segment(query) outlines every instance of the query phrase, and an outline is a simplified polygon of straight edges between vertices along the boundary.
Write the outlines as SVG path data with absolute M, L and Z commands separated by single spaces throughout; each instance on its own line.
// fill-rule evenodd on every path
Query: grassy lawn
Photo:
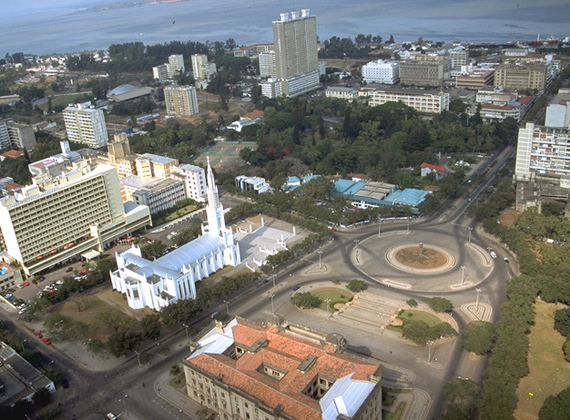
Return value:
M 67 95 L 57 96 L 53 98 L 52 99 L 52 107 L 59 105 L 66 107 L 70 104 L 74 103 L 75 99 L 85 96 L 83 92 L 79 93 L 75 92 Z M 47 109 L 47 102 L 40 106 L 40 109 L 44 110 Z
M 153 220 L 153 225 L 159 225 L 170 221 L 175 220 L 200 208 L 201 206 L 196 204 L 192 204 L 177 210 L 166 216 L 160 217 Z
M 535 306 L 536 317 L 535 324 L 532 328 L 529 336 L 530 344 L 528 358 L 529 369 L 530 373 L 520 381 L 517 391 L 518 405 L 515 411 L 515 418 L 522 420 L 538 418 L 538 413 L 544 401 L 548 396 L 557 394 L 570 385 L 570 378 L 568 364 L 564 359 L 562 347 L 565 340 L 563 336 L 553 329 L 554 319 L 554 312 L 562 306 L 541 302 L 537 302 Z M 533 394 L 532 398 L 529 393 Z
M 401 417 L 404 411 L 406 404 L 402 402 L 398 407 L 396 411 L 393 413 L 386 411 L 383 410 L 383 414 L 382 416 L 383 420 L 399 420 Z
M 171 379 L 170 384 L 173 387 L 177 388 L 181 388 L 186 384 L 185 380 L 185 376 L 184 373 L 181 374 Z
M 319 308 L 326 311 L 327 307 L 326 299 L 330 299 L 329 311 L 334 312 L 337 310 L 333 307 L 335 303 L 346 303 L 353 297 L 352 293 L 345 289 L 339 288 L 320 288 L 313 291 L 310 293 L 318 297 L 323 301 Z
M 430 326 L 433 326 L 442 322 L 441 319 L 434 315 L 423 311 L 417 310 L 405 310 L 397 316 L 403 320 L 407 320 L 422 321 L 426 323 Z

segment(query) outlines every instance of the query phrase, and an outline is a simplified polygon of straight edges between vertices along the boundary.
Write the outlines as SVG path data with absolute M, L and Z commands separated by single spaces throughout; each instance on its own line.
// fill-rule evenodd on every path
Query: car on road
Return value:
M 294 291 L 295 291 L 299 290 L 301 286 L 297 286 L 299 285 L 295 286 L 291 289 Z
M 39 338 L 42 338 L 43 337 L 40 331 L 34 331 L 34 335 Z
M 108 413 L 107 416 L 108 419 L 112 420 L 116 420 L 117 419 L 117 415 L 116 417 L 113 413 Z
M 509 264 L 509 262 L 508 258 L 505 257 L 504 260 L 505 264 Z
M 39 278 L 39 282 L 41 282 L 45 280 L 45 277 L 43 276 Z
M 495 259 L 496 257 L 497 259 L 497 254 L 493 251 L 490 252 L 491 257 Z
M 269 281 L 269 279 L 264 279 L 263 282 L 263 284 L 267 284 Z

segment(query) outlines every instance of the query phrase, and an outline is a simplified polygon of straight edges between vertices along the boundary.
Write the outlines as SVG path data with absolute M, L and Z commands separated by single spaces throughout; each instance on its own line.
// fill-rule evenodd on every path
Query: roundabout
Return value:
M 494 264 L 485 251 L 475 244 L 466 245 L 462 239 L 434 231 L 417 230 L 407 235 L 396 235 L 388 233 L 381 235 L 373 235 L 357 243 L 352 252 L 351 257 L 355 267 L 368 278 L 389 287 L 425 292 L 435 292 L 442 293 L 474 286 L 486 278 L 492 270 Z

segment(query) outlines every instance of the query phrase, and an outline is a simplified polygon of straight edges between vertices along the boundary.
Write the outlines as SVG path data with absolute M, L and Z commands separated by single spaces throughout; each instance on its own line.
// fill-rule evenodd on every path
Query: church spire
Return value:
M 208 230 L 210 234 L 220 235 L 225 229 L 224 211 L 219 199 L 219 196 L 212 169 L 210 164 L 209 155 L 207 158 L 207 191 L 208 203 L 207 208 L 208 226 Z
M 207 156 L 207 175 L 208 197 L 208 204 L 214 208 L 216 208 L 220 206 L 218 191 L 215 181 L 212 169 L 210 163 L 209 156 Z

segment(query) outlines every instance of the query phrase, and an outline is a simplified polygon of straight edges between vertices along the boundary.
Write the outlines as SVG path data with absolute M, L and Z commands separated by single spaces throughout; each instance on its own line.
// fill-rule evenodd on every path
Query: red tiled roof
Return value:
M 10 150 L 6 152 L 1 155 L 5 157 L 7 158 L 16 159 L 24 155 L 24 151 L 20 150 Z
M 443 172 L 445 171 L 445 167 L 440 165 L 435 165 L 424 162 L 420 166 L 420 168 L 429 168 L 429 169 Z
M 254 119 L 264 115 L 264 112 L 260 110 L 255 110 L 251 112 L 244 115 L 243 118 L 248 118 L 253 120 Z
M 233 334 L 236 344 L 242 347 L 250 347 L 261 338 L 267 339 L 267 343 L 254 353 L 245 352 L 237 361 L 225 355 L 203 353 L 187 361 L 190 364 L 217 377 L 223 375 L 222 381 L 258 399 L 271 409 L 281 404 L 285 413 L 297 419 L 310 420 L 318 420 L 322 419 L 320 406 L 318 401 L 302 393 L 305 388 L 318 374 L 337 379 L 352 373 L 355 380 L 366 380 L 378 371 L 378 365 L 365 361 L 346 353 L 337 353 L 333 345 L 321 345 L 280 331 L 275 327 L 264 328 L 256 324 L 238 318 L 238 323 L 233 328 Z M 287 373 L 280 379 L 273 379 L 257 369 L 264 363 Z M 304 373 L 298 370 L 301 363 L 310 354 L 317 358 L 314 364 Z
M 4 189 L 9 190 L 14 190 L 22 187 L 21 186 L 21 185 L 17 183 L 9 183 L 4 186 Z

